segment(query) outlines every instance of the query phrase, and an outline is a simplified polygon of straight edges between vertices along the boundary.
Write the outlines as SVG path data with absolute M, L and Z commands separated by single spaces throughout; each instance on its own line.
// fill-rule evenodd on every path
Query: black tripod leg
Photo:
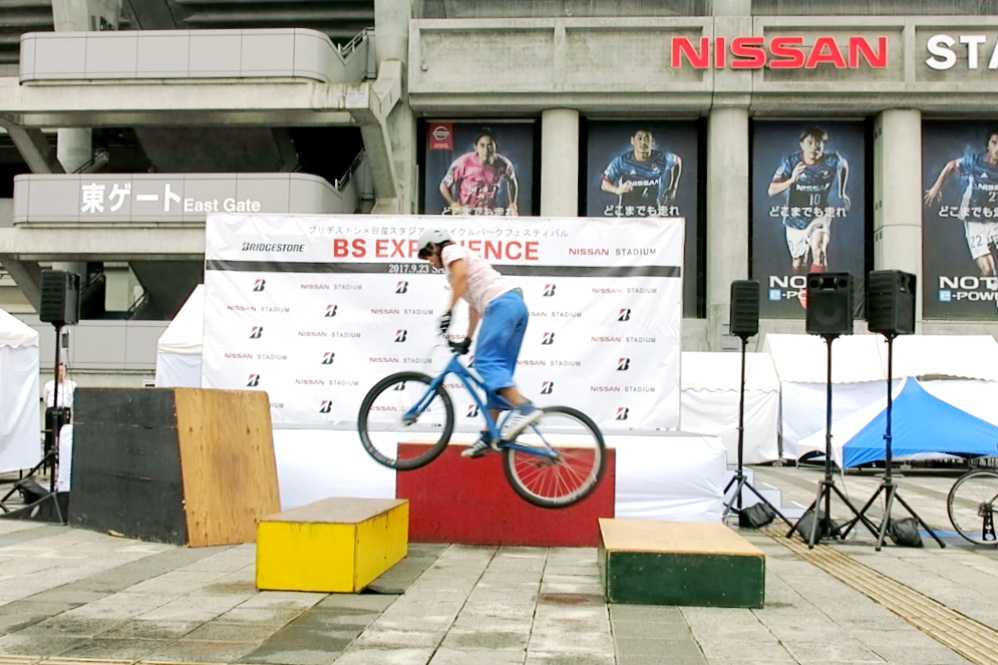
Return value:
M 820 484 L 819 489 L 818 498 L 813 502 L 809 506 L 804 512 L 804 513 L 791 528 L 791 529 L 786 535 L 787 539 L 791 537 L 796 530 L 797 532 L 800 522 L 807 513 L 813 510 L 817 506 L 820 499 Z M 803 536 L 803 532 L 801 532 L 802 538 Z
M 896 486 L 890 484 L 886 490 L 886 500 L 884 513 L 880 527 L 875 550 L 880 551 L 884 542 L 890 519 L 891 512 L 896 494 Z M 880 491 L 878 488 L 878 495 Z
M 828 488 L 824 481 L 820 481 L 819 487 L 815 503 L 814 502 L 815 510 L 808 540 L 808 545 L 809 549 L 813 549 L 817 539 L 817 535 L 820 519 L 820 512 L 821 500 L 824 495 L 826 502 L 826 517 L 830 517 L 829 505 L 830 496 L 827 492 Z
M 937 543 L 942 549 L 946 546 L 937 535 L 911 507 L 910 507 L 899 494 L 895 497 L 902 505 L 928 533 Z
M 743 485 L 751 490 L 761 502 L 770 507 L 778 517 L 782 520 L 789 526 L 793 526 L 787 518 L 769 501 L 750 483 L 746 481 Z
M 884 488 L 883 483 L 874 494 L 861 509 L 858 516 L 845 524 L 841 535 L 842 540 L 846 538 L 848 534 L 859 520 L 861 515 L 862 517 L 873 504 Z
M 836 493 L 848 507 L 858 520 L 862 521 L 863 523 L 873 535 L 878 535 L 879 528 L 868 518 L 863 515 L 860 515 L 853 505 L 837 486 L 832 485 L 832 487 Z
M 742 488 L 745 484 L 745 477 L 740 475 L 732 478 L 728 485 L 729 488 L 732 482 L 737 482 L 734 493 L 729 503 L 725 503 L 725 510 L 722 516 L 722 520 L 730 514 L 740 514 L 741 510 L 741 504 L 740 500 Z M 738 501 L 738 508 L 733 507 L 736 501 Z M 726 487 L 722 495 L 722 496 L 727 494 L 727 489 Z

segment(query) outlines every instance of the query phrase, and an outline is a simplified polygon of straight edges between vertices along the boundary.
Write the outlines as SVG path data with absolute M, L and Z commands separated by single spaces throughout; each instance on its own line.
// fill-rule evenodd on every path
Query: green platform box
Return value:
M 600 525 L 599 565 L 605 597 L 609 603 L 751 608 L 763 608 L 765 596 L 765 557 L 763 552 L 730 528 L 721 523 L 678 522 L 631 519 L 601 518 Z

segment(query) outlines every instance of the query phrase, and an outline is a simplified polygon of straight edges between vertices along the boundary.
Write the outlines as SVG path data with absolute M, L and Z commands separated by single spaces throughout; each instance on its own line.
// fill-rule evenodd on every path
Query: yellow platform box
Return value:
M 409 501 L 389 499 L 330 498 L 261 519 L 257 531 L 256 586 L 262 590 L 357 593 L 407 555 L 409 512 Z

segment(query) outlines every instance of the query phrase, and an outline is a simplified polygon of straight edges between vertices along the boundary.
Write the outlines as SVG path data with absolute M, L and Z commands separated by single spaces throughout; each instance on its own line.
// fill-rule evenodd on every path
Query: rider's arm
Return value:
M 448 269 L 450 273 L 450 280 L 452 291 L 452 296 L 449 309 L 453 310 L 461 296 L 466 292 L 468 283 L 467 266 L 466 262 L 462 259 L 458 259 L 448 264 Z

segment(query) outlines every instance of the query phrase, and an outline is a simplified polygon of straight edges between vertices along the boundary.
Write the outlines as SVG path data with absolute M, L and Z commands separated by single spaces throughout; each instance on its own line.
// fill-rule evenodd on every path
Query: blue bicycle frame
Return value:
M 403 419 L 406 423 L 414 422 L 427 407 L 438 389 L 442 386 L 448 374 L 453 373 L 458 377 L 471 396 L 484 418 L 493 441 L 498 441 L 499 448 L 508 448 L 543 457 L 555 458 L 559 455 L 542 434 L 538 432 L 546 447 L 546 451 L 536 447 L 520 445 L 514 441 L 501 441 L 501 427 L 512 414 L 513 405 L 500 395 L 496 395 L 502 409 L 507 411 L 498 424 L 494 421 L 480 396 L 479 391 L 487 393 L 483 381 L 474 373 L 459 361 L 459 354 L 455 353 L 443 371 L 430 382 L 427 390 L 417 403 L 404 414 Z

